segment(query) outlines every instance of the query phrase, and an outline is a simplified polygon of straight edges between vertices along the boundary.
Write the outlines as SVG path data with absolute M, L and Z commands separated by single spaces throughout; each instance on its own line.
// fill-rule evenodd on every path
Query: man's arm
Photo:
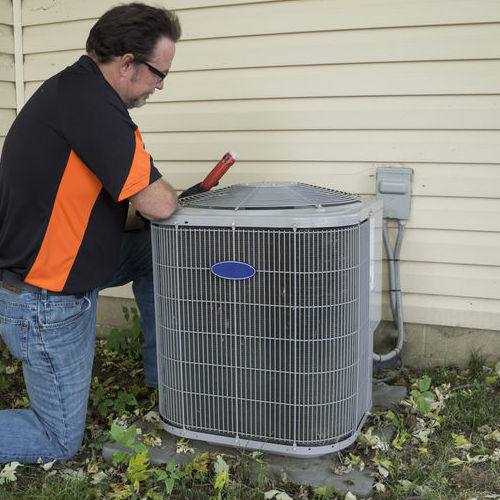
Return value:
M 177 196 L 173 187 L 162 179 L 159 179 L 154 182 L 134 195 L 129 198 L 135 210 L 139 211 L 144 218 L 151 220 L 159 220 L 168 218 L 177 208 Z

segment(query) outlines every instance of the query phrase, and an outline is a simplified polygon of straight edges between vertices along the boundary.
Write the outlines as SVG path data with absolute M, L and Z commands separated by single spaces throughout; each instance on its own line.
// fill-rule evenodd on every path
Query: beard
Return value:
M 143 97 L 130 101 L 127 103 L 126 104 L 127 109 L 138 108 L 143 106 L 146 102 L 146 97 Z
M 128 102 L 125 102 L 127 109 L 137 108 L 141 107 L 145 104 L 147 99 L 154 93 L 155 89 L 149 92 L 138 97 L 128 99 Z M 135 83 L 140 80 L 139 68 L 137 65 L 131 81 Z
M 154 93 L 152 92 L 137 98 L 128 101 L 126 104 L 127 109 L 137 108 L 141 107 L 145 104 L 147 99 Z

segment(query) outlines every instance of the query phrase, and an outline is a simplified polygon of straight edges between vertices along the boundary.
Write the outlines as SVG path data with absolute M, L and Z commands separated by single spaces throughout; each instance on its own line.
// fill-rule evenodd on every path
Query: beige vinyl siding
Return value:
M 15 95 L 14 49 L 12 4 L 10 0 L 0 0 L 0 151 L 3 144 L 4 138 L 15 117 L 16 100 Z
M 318 31 L 382 27 L 460 24 L 495 22 L 498 15 L 498 0 L 438 0 L 408 0 L 403 4 L 399 0 L 217 0 L 170 0 L 161 4 L 182 13 L 185 39 L 219 36 L 289 32 L 294 23 L 300 23 L 309 31 Z M 114 0 L 88 0 L 81 2 L 74 0 L 23 0 L 23 25 L 34 25 L 93 19 L 109 8 L 120 3 Z M 147 2 L 154 5 L 154 1 Z
M 200 181 L 226 150 L 237 150 L 240 159 L 221 182 L 221 186 L 239 182 L 289 180 L 312 183 L 361 194 L 374 194 L 376 168 L 391 166 L 413 168 L 412 210 L 403 242 L 401 273 L 405 321 L 417 323 L 500 330 L 500 3 L 496 0 L 355 0 L 289 0 L 285 1 L 175 0 L 165 3 L 179 12 L 184 32 L 164 91 L 157 91 L 146 107 L 132 111 L 148 147 L 167 180 L 180 190 Z M 117 1 L 23 0 L 26 95 L 30 96 L 42 81 L 82 55 L 87 34 L 95 19 Z M 129 288 L 108 292 L 116 296 L 131 296 Z M 390 317 L 386 296 L 384 318 Z

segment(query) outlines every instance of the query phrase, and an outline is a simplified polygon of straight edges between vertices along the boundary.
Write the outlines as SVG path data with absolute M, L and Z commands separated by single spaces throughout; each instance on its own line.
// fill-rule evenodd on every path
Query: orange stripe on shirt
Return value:
M 119 195 L 118 201 L 121 201 L 137 193 L 149 185 L 151 170 L 151 156 L 145 151 L 143 141 L 140 133 L 137 128 L 135 131 L 136 142 L 136 146 L 132 163 L 127 179 Z
M 54 291 L 61 291 L 64 287 L 82 242 L 93 207 L 103 186 L 98 179 L 79 158 L 72 150 L 60 183 L 47 229 L 41 246 L 33 266 L 26 277 L 25 281 L 36 286 Z

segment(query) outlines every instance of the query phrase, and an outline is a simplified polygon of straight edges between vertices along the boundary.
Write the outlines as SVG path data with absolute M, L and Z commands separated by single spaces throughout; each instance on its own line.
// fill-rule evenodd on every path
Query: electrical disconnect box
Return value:
M 383 167 L 385 168 L 378 168 L 376 174 L 376 191 L 377 199 L 383 199 L 383 214 L 384 218 L 392 218 L 402 220 L 407 220 L 410 212 L 411 187 L 413 170 L 409 168 Z

